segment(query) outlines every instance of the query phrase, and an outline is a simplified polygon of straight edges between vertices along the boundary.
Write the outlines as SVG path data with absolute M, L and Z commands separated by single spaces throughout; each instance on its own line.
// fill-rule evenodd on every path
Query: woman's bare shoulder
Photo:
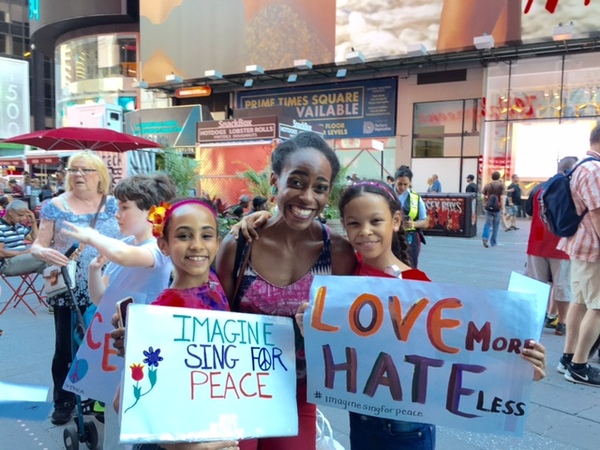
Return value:
M 330 230 L 331 251 L 332 259 L 332 265 L 333 273 L 338 275 L 345 274 L 352 274 L 357 264 L 357 260 L 355 252 L 353 248 L 347 239 L 339 233 L 334 230 Z

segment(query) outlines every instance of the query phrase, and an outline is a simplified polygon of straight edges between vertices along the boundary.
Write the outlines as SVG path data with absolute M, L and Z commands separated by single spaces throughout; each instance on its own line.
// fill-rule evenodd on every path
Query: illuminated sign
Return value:
M 211 94 L 212 90 L 210 86 L 194 86 L 196 87 L 184 88 L 180 88 L 176 90 L 175 95 L 178 98 L 201 97 L 209 96 Z
M 7 138 L 30 131 L 29 82 L 29 62 L 4 58 L 0 58 L 0 138 Z
M 40 0 L 30 0 L 29 3 L 29 21 L 34 20 L 38 21 L 40 18 Z

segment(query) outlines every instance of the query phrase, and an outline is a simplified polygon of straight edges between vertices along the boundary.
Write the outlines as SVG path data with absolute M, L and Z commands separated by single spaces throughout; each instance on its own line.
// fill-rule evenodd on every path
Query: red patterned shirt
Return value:
M 582 214 L 587 209 L 590 211 L 600 208 L 600 161 L 589 161 L 578 166 L 574 173 L 570 183 L 571 192 L 578 214 Z M 588 213 L 584 217 L 579 226 L 576 233 L 571 237 L 561 239 L 558 248 L 566 252 L 570 258 L 589 262 L 596 262 L 600 261 L 600 239 L 593 226 L 592 215 Z M 600 159 L 600 153 L 591 150 L 586 154 Z

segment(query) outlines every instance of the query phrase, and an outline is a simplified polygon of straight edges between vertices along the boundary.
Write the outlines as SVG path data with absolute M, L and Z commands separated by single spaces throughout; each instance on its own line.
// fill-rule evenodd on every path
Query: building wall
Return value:
M 422 102 L 481 98 L 484 91 L 485 69 L 481 67 L 467 69 L 466 81 L 419 85 L 417 83 L 417 75 L 413 75 L 399 79 L 396 134 L 396 167 L 405 164 L 411 166 L 415 175 L 413 179 L 413 187 L 420 192 L 424 192 L 427 188 L 427 179 L 434 171 L 437 171 L 445 192 L 457 192 L 462 188 L 460 173 L 461 158 L 412 158 L 413 138 L 413 118 L 414 104 Z

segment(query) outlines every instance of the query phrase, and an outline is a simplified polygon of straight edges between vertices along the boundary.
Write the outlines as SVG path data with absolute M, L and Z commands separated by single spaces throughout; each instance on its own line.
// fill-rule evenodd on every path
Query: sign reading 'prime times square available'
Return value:
M 0 139 L 12 137 L 16 135 L 29 132 L 30 109 L 29 106 L 29 83 L 28 62 L 5 58 L 0 58 Z
M 237 105 L 238 109 L 271 108 L 282 109 L 285 116 L 298 121 L 321 125 L 324 129 L 324 138 L 348 138 L 387 137 L 395 135 L 397 86 L 396 79 L 380 79 L 371 81 L 328 84 L 312 86 L 243 92 L 237 93 Z

